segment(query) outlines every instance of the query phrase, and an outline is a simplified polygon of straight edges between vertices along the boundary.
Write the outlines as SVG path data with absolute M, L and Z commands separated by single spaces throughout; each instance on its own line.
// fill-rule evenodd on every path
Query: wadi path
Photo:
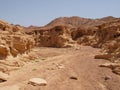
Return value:
M 8 87 L 16 86 L 20 87 L 20 90 L 120 90 L 120 76 L 113 73 L 112 73 L 111 69 L 107 68 L 99 67 L 100 64 L 103 64 L 109 62 L 106 60 L 98 59 L 94 59 L 94 55 L 100 53 L 99 50 L 91 47 L 85 46 L 80 46 L 80 48 L 79 49 L 71 48 L 35 48 L 33 51 L 34 54 L 33 55 L 36 53 L 40 55 L 42 57 L 39 59 L 28 62 L 26 62 L 26 64 L 18 70 L 17 70 L 10 72 L 10 77 L 7 82 L 1 83 L 0 84 L 0 90 L 2 90 L 6 87 L 10 88 Z M 30 84 L 28 84 L 29 79 L 36 77 L 37 77 L 45 79 L 47 81 L 47 85 L 45 86 L 34 86 Z

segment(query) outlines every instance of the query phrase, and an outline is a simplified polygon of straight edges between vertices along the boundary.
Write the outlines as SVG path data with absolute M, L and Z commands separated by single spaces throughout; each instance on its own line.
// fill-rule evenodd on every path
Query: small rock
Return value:
M 28 84 L 30 84 L 36 86 L 46 86 L 47 85 L 47 81 L 43 79 L 39 78 L 33 78 L 29 80 Z
M 75 47 L 75 50 L 79 50 L 81 48 L 79 47 Z
M 79 79 L 75 76 L 71 76 L 70 79 L 78 80 Z
M 113 68 L 111 69 L 118 67 L 120 67 L 120 64 L 114 63 L 107 63 L 99 65 L 100 67 L 104 67 Z
M 3 82 L 8 81 L 6 80 L 10 77 L 8 75 L 2 72 L 0 72 L 0 83 Z
M 66 67 L 62 66 L 58 66 L 58 69 L 64 69 Z
M 105 75 L 104 80 L 108 80 L 112 78 L 110 76 L 106 76 Z
M 63 64 L 59 64 L 57 65 L 58 69 L 61 69 L 65 68 Z
M 55 70 L 55 68 L 47 68 L 47 70 Z

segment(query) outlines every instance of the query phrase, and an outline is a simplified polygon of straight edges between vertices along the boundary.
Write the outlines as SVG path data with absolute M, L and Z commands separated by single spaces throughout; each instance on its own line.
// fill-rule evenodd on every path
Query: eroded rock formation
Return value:
M 101 25 L 101 24 L 116 20 L 119 18 L 115 18 L 111 16 L 102 18 L 100 19 L 95 19 L 83 18 L 75 16 L 72 17 L 63 17 L 57 18 L 49 23 L 43 27 L 29 26 L 31 27 L 25 28 L 25 32 L 28 34 L 34 34 L 34 35 L 36 39 L 36 45 L 40 46 L 44 46 L 59 47 L 64 47 L 66 43 L 68 44 L 72 42 L 77 42 L 78 44 L 94 46 L 94 47 L 98 47 L 98 45 L 97 45 L 99 41 L 98 42 L 99 32 L 97 32 L 98 29 L 97 25 L 98 26 Z M 98 33 L 97 37 L 96 35 Z
M 14 56 L 14 57 L 18 55 L 18 54 L 22 54 L 26 52 L 30 51 L 30 49 L 34 47 L 34 38 L 30 36 L 25 34 L 22 28 L 23 27 L 21 27 L 17 25 L 11 25 L 6 22 L 1 20 L 0 23 L 0 59 L 4 59 L 8 57 L 6 56 Z
M 98 41 L 97 40 L 97 45 L 102 48 L 102 49 L 107 57 L 108 56 L 109 56 L 108 59 L 113 61 L 113 63 L 116 59 L 120 58 L 120 46 L 119 48 L 120 44 L 120 20 L 116 20 L 114 21 L 100 25 L 99 27 L 98 25 L 98 30 L 96 34 L 96 37 Z
M 74 42 L 71 37 L 71 30 L 69 29 L 72 29 L 67 26 L 61 25 L 57 26 L 56 26 L 52 28 L 49 28 L 45 29 L 47 28 L 39 30 L 35 30 L 34 32 L 36 39 L 35 37 L 36 41 L 36 45 L 39 46 L 54 47 L 66 47 L 71 46 Z

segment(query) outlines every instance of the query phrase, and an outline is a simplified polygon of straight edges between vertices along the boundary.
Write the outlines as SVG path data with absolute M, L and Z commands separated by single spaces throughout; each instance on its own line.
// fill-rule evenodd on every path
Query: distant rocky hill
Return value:
M 75 16 L 71 17 L 63 17 L 57 18 L 46 25 L 42 27 L 31 26 L 26 28 L 24 28 L 26 33 L 28 34 L 32 34 L 34 33 L 36 40 L 35 38 L 37 45 L 42 46 L 48 46 L 59 47 L 57 46 L 61 47 L 64 47 L 64 43 L 63 45 L 62 43 L 63 46 L 59 45 L 57 45 L 57 42 L 60 40 L 54 40 L 58 38 L 57 37 L 61 40 L 62 40 L 61 43 L 64 42 L 64 38 L 66 42 L 65 43 L 70 40 L 67 39 L 66 41 L 65 37 L 71 39 L 70 42 L 72 41 L 72 43 L 75 42 L 79 43 L 77 44 L 90 45 L 96 45 L 96 42 L 94 38 L 98 29 L 98 26 L 104 24 L 104 23 L 108 23 L 112 21 L 118 20 L 120 18 L 117 18 L 110 16 L 99 19 L 95 19 L 83 18 Z M 88 39 L 90 39 L 91 37 L 92 41 Z M 56 34 L 60 33 L 59 34 L 59 35 Z M 58 36 L 54 36 L 55 35 L 56 35 Z M 55 39 L 53 38 L 56 37 Z M 44 41 L 44 45 L 43 43 Z
M 57 25 L 66 25 L 74 27 L 78 27 L 82 25 L 86 25 L 84 26 L 88 25 L 92 25 L 96 23 L 95 22 L 99 21 L 97 20 L 85 18 L 75 17 L 76 16 L 72 17 L 63 17 L 57 18 L 46 25 L 45 27 L 53 27 Z
M 110 16 L 97 19 L 84 18 L 76 16 L 72 16 L 74 17 L 60 17 L 53 20 L 49 23 L 46 25 L 42 27 L 38 26 L 34 26 L 32 25 L 28 27 L 24 27 L 26 32 L 29 32 L 33 30 L 39 30 L 45 28 L 51 28 L 58 25 L 65 25 L 71 27 L 76 27 L 74 28 L 79 27 L 86 27 L 87 28 L 96 26 L 101 24 L 107 22 L 118 19 L 119 18 L 117 18 Z
M 52 27 L 58 25 L 67 25 L 75 27 L 86 26 L 91 26 L 89 27 L 99 25 L 105 22 L 106 22 L 117 19 L 117 18 L 110 16 L 99 19 L 96 19 L 84 18 L 76 16 L 72 16 L 74 17 L 61 17 L 57 18 L 46 25 L 46 27 Z

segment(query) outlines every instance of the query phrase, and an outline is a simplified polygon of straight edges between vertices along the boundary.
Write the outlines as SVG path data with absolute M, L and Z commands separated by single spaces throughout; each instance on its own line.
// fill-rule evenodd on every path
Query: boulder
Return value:
M 31 78 L 28 83 L 29 84 L 36 86 L 46 86 L 47 85 L 47 81 L 41 78 Z

